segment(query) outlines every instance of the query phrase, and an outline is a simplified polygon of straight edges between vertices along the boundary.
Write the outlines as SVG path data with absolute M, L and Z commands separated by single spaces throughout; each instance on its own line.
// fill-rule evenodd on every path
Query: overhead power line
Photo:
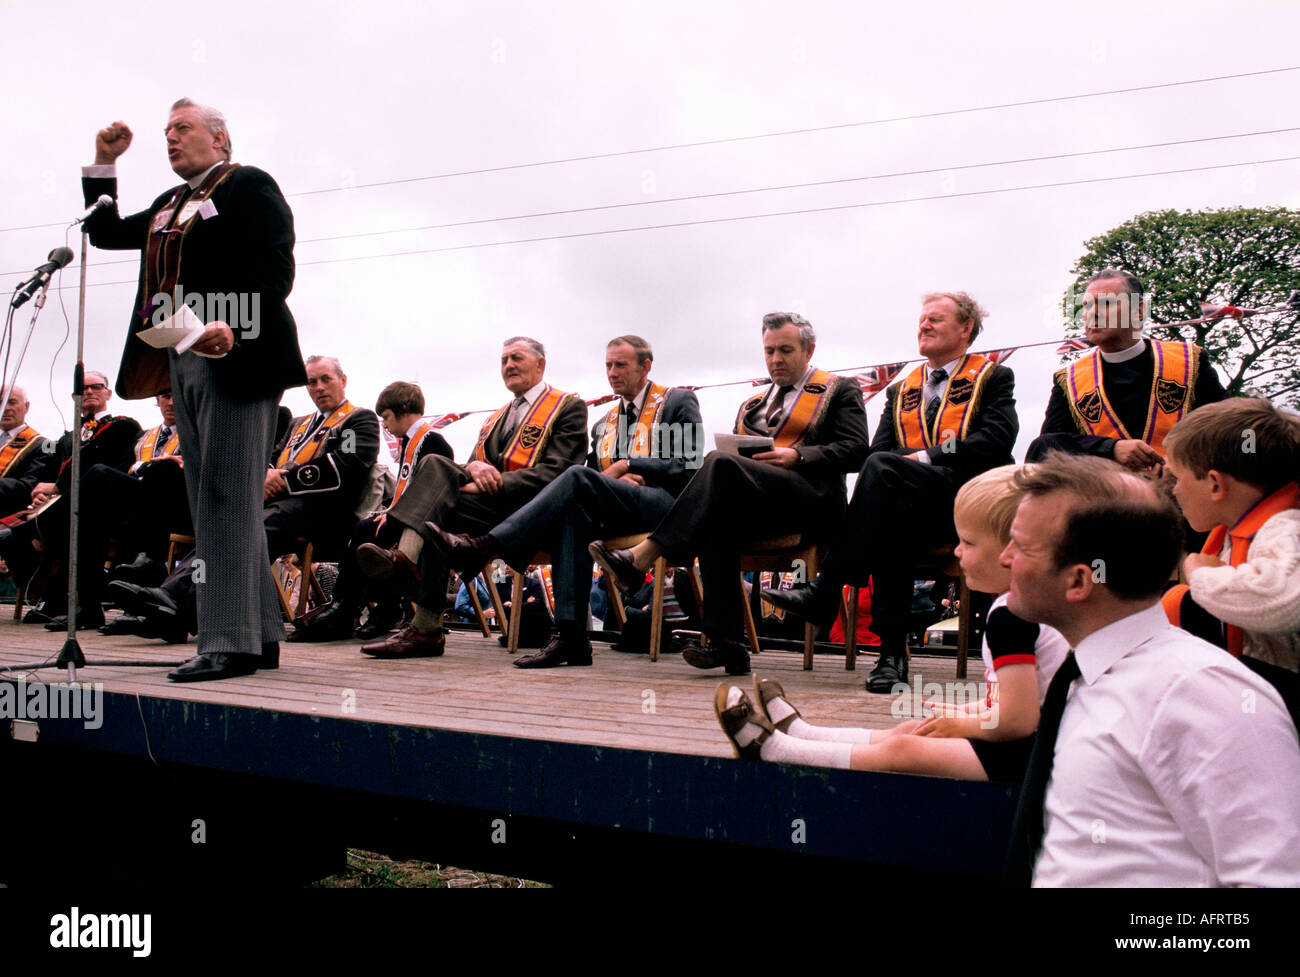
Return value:
M 513 245 L 720 224 L 762 219 L 871 208 L 921 202 L 979 197 L 1018 192 L 1114 182 L 1125 180 L 1222 170 L 1300 160 L 1300 156 L 1283 157 L 1128 174 L 971 191 L 947 193 L 857 203 L 659 224 L 513 239 L 472 244 L 386 252 L 378 254 L 298 261 L 298 267 L 472 250 Z M 100 286 L 130 284 L 135 281 L 122 280 L 95 284 Z
M 1065 102 L 1269 75 L 1300 70 L 1299 65 L 1168 82 L 1030 99 L 938 111 L 728 137 L 542 160 L 357 184 L 288 192 L 287 197 L 306 196 L 452 178 L 638 155 L 856 128 Z M 65 226 L 64 221 L 0 228 L 0 233 Z

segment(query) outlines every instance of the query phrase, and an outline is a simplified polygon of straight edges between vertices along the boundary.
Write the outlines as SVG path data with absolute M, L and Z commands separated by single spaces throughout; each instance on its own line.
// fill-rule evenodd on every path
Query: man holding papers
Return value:
M 294 277 L 292 214 L 274 181 L 263 171 L 231 163 L 231 138 L 222 114 L 184 98 L 174 104 L 164 132 L 171 169 L 185 181 L 157 198 L 147 209 L 123 218 L 115 206 L 99 210 L 85 223 L 92 242 L 99 248 L 143 251 L 140 280 L 116 385 L 117 394 L 127 399 L 150 397 L 170 387 L 174 394 L 187 489 L 195 519 L 196 554 L 205 572 L 198 588 L 198 656 L 168 675 L 175 681 L 220 679 L 278 666 L 278 642 L 284 634 L 261 522 L 264 479 L 273 441 L 277 406 L 284 389 L 306 383 L 295 323 L 285 303 Z M 133 133 L 117 121 L 97 133 L 95 165 L 84 170 L 83 189 L 88 206 L 102 194 L 117 198 L 115 160 L 129 147 Z M 154 348 L 135 334 L 164 322 L 183 305 L 206 326 L 187 352 Z
M 771 313 L 762 319 L 762 341 L 771 387 L 740 405 L 734 434 L 771 437 L 774 446 L 749 457 L 721 451 L 712 452 L 649 539 L 630 550 L 607 551 L 599 542 L 591 544 L 592 556 L 615 577 L 622 589 L 633 589 L 661 553 L 678 565 L 688 565 L 699 554 L 704 592 L 704 630 L 710 645 L 684 649 L 685 660 L 699 668 L 725 667 L 729 675 L 749 672 L 749 654 L 741 641 L 742 611 L 737 594 L 739 555 L 745 546 L 767 538 L 796 533 L 822 538 L 835 527 L 846 506 L 845 472 L 857 470 L 866 456 L 868 439 L 862 398 L 856 382 L 811 367 L 816 335 L 809 321 L 794 313 Z

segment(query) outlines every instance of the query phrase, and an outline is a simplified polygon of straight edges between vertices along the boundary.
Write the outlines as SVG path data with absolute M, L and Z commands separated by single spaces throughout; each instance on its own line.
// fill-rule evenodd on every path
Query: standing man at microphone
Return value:
M 277 666 L 283 628 L 261 520 L 264 479 L 274 437 L 277 406 L 284 390 L 307 382 L 294 321 L 285 303 L 294 278 L 292 213 L 274 181 L 264 171 L 231 163 L 231 140 L 224 116 L 214 109 L 183 98 L 173 105 L 164 133 L 171 168 L 184 182 L 157 197 L 146 210 L 122 218 L 116 205 L 100 209 L 85 222 L 92 244 L 102 249 L 143 251 L 140 278 L 115 389 L 125 399 L 149 398 L 169 388 L 173 391 L 187 490 L 195 522 L 196 562 L 204 571 L 197 590 L 198 655 L 168 675 L 174 682 L 230 678 Z M 132 141 L 131 129 L 117 121 L 97 133 L 95 165 L 83 169 L 83 191 L 88 207 L 102 194 L 117 197 L 115 163 Z M 206 327 L 186 353 L 152 347 L 135 335 L 165 320 L 187 303 Z

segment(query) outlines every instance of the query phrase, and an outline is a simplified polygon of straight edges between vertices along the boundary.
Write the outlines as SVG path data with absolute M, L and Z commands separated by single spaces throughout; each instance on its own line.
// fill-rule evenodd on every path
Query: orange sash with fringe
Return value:
M 965 438 L 977 412 L 983 387 L 996 365 L 993 360 L 980 354 L 966 354 L 946 382 L 933 428 L 926 427 L 924 401 L 925 365 L 918 365 L 901 384 L 896 396 L 894 414 L 895 436 L 899 445 L 909 451 L 919 451 L 939 445 L 950 437 Z

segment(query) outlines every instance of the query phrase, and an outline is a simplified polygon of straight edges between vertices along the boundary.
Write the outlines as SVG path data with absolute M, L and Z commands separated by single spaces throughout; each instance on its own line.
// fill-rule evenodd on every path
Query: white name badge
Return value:
M 210 198 L 204 200 L 200 205 L 198 210 L 199 216 L 206 220 L 217 216 L 218 211 Z
M 182 225 L 188 222 L 199 210 L 201 205 L 199 202 L 191 200 L 182 207 L 176 223 Z

